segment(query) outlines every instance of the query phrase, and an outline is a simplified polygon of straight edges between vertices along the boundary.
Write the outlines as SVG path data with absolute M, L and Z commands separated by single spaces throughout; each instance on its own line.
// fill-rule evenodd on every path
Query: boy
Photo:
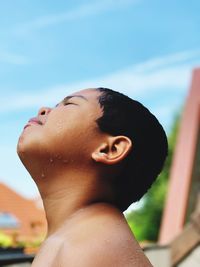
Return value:
M 142 104 L 108 88 L 84 89 L 67 97 L 53 108 L 41 108 L 36 118 L 30 119 L 19 138 L 18 147 L 18 155 L 37 185 L 43 200 L 48 226 L 47 236 L 33 262 L 33 267 L 123 267 L 147 267 L 152 266 L 145 256 L 131 232 L 122 213 L 131 203 L 138 200 L 148 189 L 161 171 L 167 152 L 167 139 L 162 127 L 154 116 Z

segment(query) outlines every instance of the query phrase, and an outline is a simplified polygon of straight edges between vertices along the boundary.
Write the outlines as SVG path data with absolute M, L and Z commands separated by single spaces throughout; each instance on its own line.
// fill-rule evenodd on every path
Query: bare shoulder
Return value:
M 109 215 L 105 213 L 91 218 L 80 224 L 74 231 L 68 241 L 64 243 L 59 253 L 59 258 L 61 261 L 61 266 L 71 266 L 76 267 L 80 266 L 85 267 L 98 267 L 102 266 L 109 267 L 113 266 L 118 267 L 150 267 L 152 266 L 144 254 L 142 250 L 132 234 L 123 216 L 124 215 Z

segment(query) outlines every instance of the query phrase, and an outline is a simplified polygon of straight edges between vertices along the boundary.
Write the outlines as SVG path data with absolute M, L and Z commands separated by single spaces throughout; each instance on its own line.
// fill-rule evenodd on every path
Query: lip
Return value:
M 41 125 L 44 124 L 36 118 L 31 118 L 28 122 L 24 127 L 24 129 L 28 127 L 29 126 L 34 125 L 32 124 Z

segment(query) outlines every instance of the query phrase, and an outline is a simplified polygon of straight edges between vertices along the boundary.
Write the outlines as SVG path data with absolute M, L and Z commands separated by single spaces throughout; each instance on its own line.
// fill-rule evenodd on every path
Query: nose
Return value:
M 43 107 L 39 109 L 38 116 L 43 115 L 48 115 L 50 113 L 51 109 L 52 108 L 45 107 Z

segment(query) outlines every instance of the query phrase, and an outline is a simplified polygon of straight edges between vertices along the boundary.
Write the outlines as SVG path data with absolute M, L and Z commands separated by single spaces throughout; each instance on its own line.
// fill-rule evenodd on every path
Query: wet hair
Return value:
M 161 171 L 168 152 L 168 146 L 166 134 L 163 128 L 155 116 L 145 107 L 139 102 L 134 100 L 123 94 L 107 88 L 100 87 L 96 89 L 101 93 L 98 99 L 100 105 L 103 111 L 103 115 L 99 118 L 96 121 L 100 130 L 114 136 L 121 135 L 127 136 L 131 140 L 133 145 L 131 150 L 125 159 L 125 164 L 118 176 L 113 179 L 113 186 L 116 197 L 115 201 L 115 205 L 122 211 L 126 210 L 130 204 L 138 200 L 146 193 Z

